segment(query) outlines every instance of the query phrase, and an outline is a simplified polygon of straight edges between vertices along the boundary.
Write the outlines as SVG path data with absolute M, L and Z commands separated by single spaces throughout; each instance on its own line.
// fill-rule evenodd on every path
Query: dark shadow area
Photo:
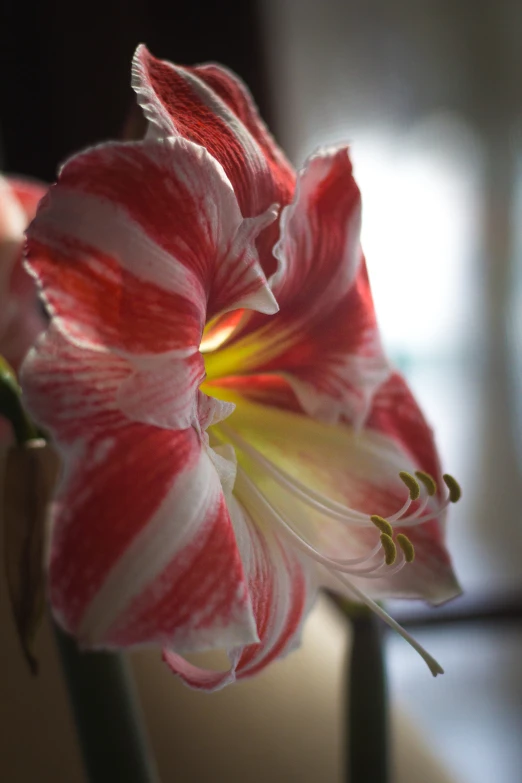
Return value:
M 58 164 L 72 153 L 89 144 L 120 136 L 133 101 L 129 77 L 131 59 L 137 43 L 145 42 L 156 56 L 184 64 L 213 60 L 220 61 L 239 73 L 249 85 L 266 117 L 267 106 L 263 63 L 255 2 L 229 0 L 225 3 L 201 2 L 96 0 L 79 5 L 59 0 L 28 5 L 12 0 L 3 0 L 0 13 L 2 44 L 0 50 L 1 88 L 0 97 L 0 122 L 4 169 L 49 181 L 54 179 Z

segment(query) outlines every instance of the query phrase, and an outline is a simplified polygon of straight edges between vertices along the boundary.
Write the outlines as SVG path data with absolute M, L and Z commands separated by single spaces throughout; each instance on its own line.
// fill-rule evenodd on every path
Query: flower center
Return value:
M 426 662 L 434 676 L 443 672 L 438 662 L 379 606 L 350 580 L 348 576 L 370 579 L 389 579 L 414 560 L 415 552 L 413 542 L 403 533 L 395 534 L 394 525 L 409 527 L 420 525 L 439 516 L 450 504 L 460 500 L 461 491 L 457 481 L 447 473 L 443 477 L 448 491 L 445 499 L 432 509 L 428 508 L 429 501 L 435 498 L 437 486 L 433 476 L 418 470 L 414 476 L 404 471 L 398 475 L 408 491 L 405 502 L 396 512 L 387 516 L 369 515 L 328 498 L 277 467 L 254 447 L 248 443 L 230 426 L 222 422 L 212 434 L 221 442 L 227 441 L 254 462 L 260 476 L 271 479 L 302 504 L 345 526 L 372 529 L 377 535 L 373 547 L 365 555 L 348 559 L 332 557 L 320 552 L 302 532 L 298 531 L 282 510 L 276 507 L 242 467 L 238 467 L 234 492 L 247 506 L 257 521 L 269 518 L 292 542 L 302 553 L 323 567 L 352 593 L 356 599 L 364 603 L 410 643 Z M 410 512 L 411 505 L 418 500 L 418 507 Z

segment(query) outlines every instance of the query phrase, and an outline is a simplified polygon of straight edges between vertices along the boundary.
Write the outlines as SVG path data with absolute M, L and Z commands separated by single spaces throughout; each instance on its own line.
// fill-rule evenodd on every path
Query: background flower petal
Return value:
M 22 252 L 24 240 L 24 232 L 29 222 L 34 216 L 37 204 L 46 192 L 46 187 L 33 181 L 0 176 L 0 352 L 17 371 L 25 354 L 40 332 L 45 328 L 46 319 L 33 281 L 22 266 Z
M 34 218 L 39 202 L 43 198 L 47 191 L 48 187 L 42 183 L 35 180 L 25 178 L 9 176 L 8 181 L 12 191 L 25 213 L 26 225 Z

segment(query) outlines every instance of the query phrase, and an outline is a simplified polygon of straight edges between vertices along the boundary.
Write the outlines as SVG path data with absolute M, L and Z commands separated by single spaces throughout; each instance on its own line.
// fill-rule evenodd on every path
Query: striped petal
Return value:
M 274 522 L 283 529 L 290 526 L 297 535 L 326 558 L 347 560 L 368 556 L 379 543 L 379 532 L 370 521 L 370 515 L 391 516 L 403 506 L 409 494 L 399 476 L 400 471 L 430 470 L 431 465 L 418 461 L 413 451 L 392 436 L 368 429 L 358 432 L 348 425 L 329 425 L 300 414 L 248 402 L 224 389 L 221 396 L 237 404 L 227 421 L 213 429 L 218 440 L 233 444 L 237 451 L 240 467 L 255 484 L 255 489 L 266 499 L 265 512 L 276 511 Z M 436 604 L 460 592 L 443 539 L 443 528 L 439 521 L 432 519 L 415 526 L 401 527 L 401 521 L 394 523 L 395 531 L 406 533 L 416 548 L 416 560 L 388 579 L 384 570 L 381 578 L 355 579 L 367 592 L 378 596 L 391 595 L 424 598 Z M 412 514 L 419 505 L 415 501 L 409 510 Z M 435 510 L 431 500 L 428 509 Z M 374 557 L 367 565 L 377 562 Z
M 182 652 L 248 643 L 257 638 L 243 569 L 216 469 L 194 430 L 172 431 L 132 423 L 113 434 L 109 430 L 86 447 L 57 496 L 53 518 L 54 527 L 50 568 L 50 594 L 54 609 L 64 626 L 88 646 L 119 647 L 148 643 L 169 645 Z
M 260 672 L 271 663 L 292 651 L 300 644 L 302 627 L 315 599 L 317 591 L 314 582 L 314 569 L 304 562 L 284 538 L 264 527 L 259 526 L 234 496 L 229 502 L 236 536 L 249 586 L 259 641 L 254 644 L 243 645 L 229 650 L 230 669 L 226 671 L 210 671 L 193 665 L 171 649 L 164 650 L 164 658 L 171 669 L 193 688 L 208 691 L 218 690 L 235 681 L 250 677 Z
M 31 413 L 34 419 L 53 434 L 54 440 L 66 454 L 87 438 L 90 433 L 102 432 L 106 429 L 111 431 L 125 424 L 117 403 L 117 393 L 122 383 L 132 375 L 133 369 L 127 361 L 105 350 L 85 350 L 68 341 L 52 323 L 26 357 L 21 369 L 21 381 L 24 405 Z
M 216 464 L 196 429 L 171 430 L 130 421 L 118 410 L 117 392 L 132 370 L 125 360 L 103 351 L 89 351 L 70 344 L 52 327 L 27 359 L 23 371 L 23 384 L 28 406 L 38 420 L 52 429 L 65 460 L 65 471 L 53 505 L 50 562 L 50 596 L 53 609 L 62 625 L 88 647 L 117 647 L 148 643 L 173 646 L 181 651 L 254 643 L 258 639 L 247 583 Z
M 211 64 L 199 66 L 193 69 L 194 73 L 218 96 L 251 134 L 261 149 L 269 167 L 276 190 L 277 200 L 284 204 L 291 200 L 295 187 L 295 173 L 291 165 L 273 138 L 259 114 L 252 97 L 246 85 L 230 70 L 220 65 Z
M 442 471 L 432 429 L 427 422 L 404 378 L 395 371 L 375 394 L 366 424 L 369 432 L 373 432 L 394 442 L 408 457 L 412 464 L 434 477 L 437 484 L 437 498 L 442 501 L 444 484 L 442 480 Z M 409 597 L 413 589 L 410 579 L 416 576 L 415 571 L 423 567 L 429 560 L 437 558 L 437 548 L 431 552 L 432 538 L 443 538 L 446 514 L 442 514 L 437 521 L 413 528 L 402 528 L 397 522 L 397 531 L 408 535 L 415 547 L 416 552 L 425 553 L 424 558 L 418 560 L 416 568 L 404 571 L 393 595 L 397 597 Z M 433 561 L 427 568 L 426 579 L 430 580 L 430 574 L 434 569 Z M 439 602 L 453 597 L 454 593 L 446 595 L 441 594 Z M 455 593 L 459 589 L 455 580 Z
M 145 370 L 138 370 L 122 383 L 118 391 L 118 403 L 123 413 L 131 420 L 171 429 L 184 429 L 196 424 L 198 420 L 198 388 L 205 375 L 203 357 L 198 351 L 189 357 L 181 359 L 170 359 L 161 363 L 156 367 L 149 367 Z
M 265 210 L 274 202 L 287 203 L 291 199 L 295 178 L 291 167 L 273 140 L 260 118 L 248 89 L 235 75 L 220 66 L 214 65 L 192 68 L 179 66 L 154 58 L 145 46 L 140 45 L 134 57 L 132 83 L 145 114 L 160 137 L 179 135 L 204 147 L 223 167 L 233 186 L 244 216 L 254 216 Z
M 266 312 L 276 312 L 277 306 L 259 266 L 254 239 L 275 215 L 273 210 L 244 224 L 232 189 L 220 165 L 203 149 L 181 138 L 155 142 L 103 145 L 76 156 L 64 166 L 59 180 L 41 206 L 28 232 L 28 264 L 42 286 L 46 301 L 60 329 L 79 344 L 88 347 L 108 346 L 124 355 L 143 357 L 169 352 L 173 355 L 186 356 L 198 350 L 205 321 L 221 311 L 243 306 L 257 307 Z
M 393 372 L 388 379 L 377 391 L 372 401 L 372 406 L 366 424 L 369 429 L 377 432 L 392 440 L 409 455 L 414 462 L 436 479 L 440 489 L 442 473 L 435 443 L 433 431 L 427 422 L 404 378 L 398 372 Z
M 209 379 L 234 374 L 234 367 L 239 367 L 242 375 L 251 377 L 252 395 L 256 394 L 259 376 L 279 375 L 290 384 L 303 410 L 312 416 L 333 423 L 343 417 L 356 425 L 361 423 L 367 413 L 374 390 L 388 377 L 390 370 L 381 348 L 368 278 L 360 246 L 360 194 L 353 178 L 351 165 L 346 147 L 319 153 L 312 157 L 299 177 L 296 200 L 283 212 L 281 238 L 275 251 L 281 265 L 270 283 L 280 306 L 280 312 L 268 321 L 254 314 L 243 330 L 208 362 Z M 248 381 L 240 380 L 243 393 L 248 393 Z
M 177 134 L 204 147 L 223 167 L 234 189 L 243 215 L 248 218 L 262 213 L 274 202 L 283 205 L 291 201 L 295 185 L 295 175 L 292 168 L 264 125 L 247 88 L 235 75 L 220 66 L 182 67 L 154 58 L 142 44 L 137 50 L 133 61 L 132 84 L 137 94 L 138 101 L 151 125 L 150 130 L 153 136 L 165 137 Z M 270 275 L 275 269 L 276 263 L 272 251 L 277 238 L 277 228 L 273 224 L 260 237 L 258 243 L 261 264 L 266 274 Z

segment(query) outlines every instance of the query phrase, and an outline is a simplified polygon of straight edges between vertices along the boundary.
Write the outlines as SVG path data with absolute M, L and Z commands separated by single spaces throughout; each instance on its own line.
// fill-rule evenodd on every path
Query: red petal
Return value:
M 67 475 L 55 502 L 50 570 L 50 594 L 53 608 L 62 624 L 88 646 L 124 646 L 147 643 L 170 644 L 182 650 L 204 649 L 211 646 L 239 644 L 256 637 L 241 562 L 217 473 L 193 428 L 176 432 L 138 424 L 131 424 L 114 432 L 106 431 L 91 440 L 67 468 Z
M 232 189 L 219 166 L 204 150 L 182 139 L 169 139 L 163 142 L 109 145 L 89 150 L 66 163 L 58 182 L 40 208 L 28 234 L 28 261 L 43 287 L 46 300 L 57 317 L 60 329 L 87 347 L 106 345 L 131 354 L 161 353 L 174 350 L 186 355 L 199 348 L 205 318 L 217 314 L 211 310 L 206 314 L 207 300 L 223 309 L 251 304 L 269 312 L 277 308 L 258 264 L 254 244 L 257 234 L 272 216 L 266 214 L 244 226 Z
M 260 116 L 251 94 L 243 82 L 231 71 L 219 65 L 211 64 L 197 67 L 191 70 L 222 99 L 233 113 L 243 124 L 252 135 L 264 153 L 275 184 L 277 196 L 276 200 L 283 204 L 287 203 L 292 199 L 295 186 L 295 173 L 292 167 L 268 130 Z
M 239 658 L 236 669 L 236 678 L 240 679 L 254 675 L 299 644 L 302 625 L 315 597 L 315 592 L 308 581 L 308 572 L 303 563 L 285 540 L 273 533 L 267 538 L 250 522 L 246 523 L 250 525 L 251 547 L 250 559 L 245 557 L 245 545 L 243 544 L 243 560 L 249 563 L 248 579 L 250 592 L 253 597 L 253 608 L 260 640 L 258 644 L 249 645 L 244 648 Z
M 394 372 L 390 377 L 378 390 L 373 398 L 371 410 L 365 425 L 370 429 L 381 433 L 396 443 L 408 454 L 413 458 L 419 469 L 428 473 L 436 479 L 440 487 L 442 478 L 440 464 L 434 439 L 434 435 L 405 380 L 399 373 Z
M 128 362 L 106 351 L 90 351 L 78 347 L 64 338 L 52 324 L 26 358 L 21 371 L 24 404 L 37 422 L 53 432 L 54 438 L 63 448 L 86 438 L 88 434 L 106 429 L 111 430 L 126 423 L 117 404 L 117 393 L 121 383 L 131 375 L 132 369 Z
M 353 178 L 351 163 L 345 148 L 316 154 L 301 173 L 296 200 L 283 214 L 281 239 L 276 250 L 281 262 L 280 268 L 271 283 L 280 307 L 280 312 L 268 321 L 254 313 L 243 329 L 239 329 L 220 354 L 216 367 L 233 365 L 233 354 L 241 352 L 241 370 L 246 374 L 275 374 L 283 376 L 292 387 L 303 409 L 312 416 L 334 422 L 342 416 L 354 423 L 360 423 L 367 412 L 373 392 L 389 374 L 389 368 L 381 347 L 369 283 L 360 246 L 360 194 Z
M 444 496 L 441 467 L 433 433 L 412 393 L 403 377 L 395 372 L 379 389 L 374 397 L 366 425 L 369 431 L 376 431 L 395 443 L 413 462 L 416 468 L 430 474 L 437 482 L 439 500 Z M 396 531 L 405 533 L 415 546 L 415 562 L 404 569 L 392 585 L 386 586 L 376 583 L 375 588 L 385 595 L 396 597 L 414 597 L 418 591 L 418 584 L 425 584 L 425 596 L 434 603 L 440 603 L 453 597 L 461 590 L 453 574 L 451 559 L 444 543 L 444 524 L 446 513 L 437 518 L 419 526 L 401 529 L 399 522 L 396 526 Z
M 180 135 L 203 146 L 223 167 L 234 188 L 242 213 L 246 217 L 259 215 L 275 202 L 282 205 L 290 202 L 295 186 L 295 175 L 291 166 L 273 140 L 259 116 L 251 96 L 244 84 L 231 72 L 214 65 L 186 68 L 155 59 L 142 44 L 136 51 L 133 66 L 133 85 L 145 114 L 160 136 Z M 258 240 L 261 265 L 268 277 L 275 270 L 275 262 L 272 251 L 278 235 L 276 226 L 270 226 Z
M 198 396 L 197 390 L 205 375 L 203 357 L 198 351 L 184 359 L 169 359 L 156 366 L 136 371 L 118 389 L 118 402 L 122 410 L 131 420 L 171 429 L 184 429 L 197 424 L 198 420 L 197 406 Z
M 164 658 L 171 669 L 193 688 L 204 690 L 217 690 L 234 681 L 257 674 L 272 662 L 298 646 L 303 623 L 315 599 L 316 592 L 309 579 L 309 570 L 285 540 L 270 531 L 265 534 L 255 525 L 240 505 L 233 499 L 231 507 L 236 535 L 247 577 L 259 639 L 258 643 L 246 645 L 230 652 L 231 666 L 228 672 L 213 672 L 193 666 L 171 650 L 164 650 Z
M 50 577 L 51 602 L 62 624 L 87 646 L 121 646 L 149 642 L 175 645 L 180 649 L 242 644 L 257 639 L 248 591 L 218 473 L 195 428 L 175 431 L 128 421 L 118 409 L 118 389 L 133 370 L 125 360 L 103 351 L 89 351 L 72 345 L 52 326 L 25 363 L 22 380 L 26 402 L 38 421 L 51 429 L 64 458 L 65 474 L 53 507 Z
M 409 493 L 398 475 L 404 470 L 411 473 L 423 467 L 401 441 L 368 428 L 358 431 L 342 423 L 333 426 L 300 414 L 245 401 L 232 393 L 228 400 L 236 402 L 236 407 L 223 426 L 217 425 L 216 434 L 222 441 L 235 443 L 239 463 L 271 505 L 288 520 L 293 528 L 321 554 L 331 558 L 349 559 L 366 555 L 379 543 L 379 532 L 370 522 L 370 515 L 391 516 L 402 507 Z M 439 521 L 430 521 L 415 527 L 406 527 L 402 530 L 412 541 L 416 549 L 415 561 L 393 576 L 359 581 L 362 589 L 378 596 L 403 595 L 439 602 L 456 594 L 459 590 L 444 543 L 443 526 Z M 340 521 L 329 513 L 327 503 L 334 501 L 368 516 L 359 523 L 348 519 Z M 283 473 L 300 483 L 305 493 L 297 493 L 288 482 L 275 480 L 274 471 Z M 325 499 L 322 509 L 306 498 L 307 490 Z M 271 464 L 270 470 L 263 464 L 262 457 Z M 398 533 L 402 531 L 398 522 L 393 525 Z M 430 510 L 436 510 L 437 503 L 430 502 Z M 413 512 L 418 506 L 416 501 L 409 509 Z
M 294 175 L 291 167 L 268 133 L 261 121 L 249 92 L 237 77 L 217 66 L 204 66 L 196 68 L 185 68 L 154 58 L 142 44 L 136 51 L 133 66 L 133 86 L 138 95 L 138 100 L 148 119 L 158 127 L 163 136 L 180 135 L 206 148 L 214 158 L 220 162 L 233 185 L 244 216 L 254 216 L 267 209 L 273 202 L 286 203 L 290 200 L 294 185 Z

